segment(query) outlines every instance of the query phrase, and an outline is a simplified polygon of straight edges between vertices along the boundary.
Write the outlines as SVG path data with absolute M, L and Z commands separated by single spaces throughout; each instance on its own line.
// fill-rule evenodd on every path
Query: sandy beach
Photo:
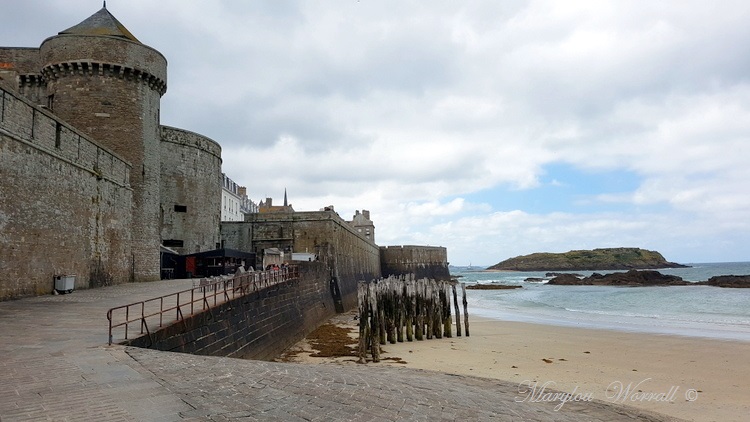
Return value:
M 545 400 L 544 393 L 552 390 L 640 408 L 694 421 L 748 421 L 750 415 L 750 343 L 697 338 L 563 327 L 526 323 L 501 321 L 470 317 L 470 337 L 456 337 L 382 345 L 384 361 L 366 364 L 401 366 L 512 381 L 519 384 L 518 400 Z M 353 312 L 337 316 L 306 340 L 293 347 L 281 360 L 330 364 L 357 365 L 354 355 L 339 357 L 314 357 L 314 355 L 347 354 L 346 342 L 354 354 L 357 331 Z M 338 353 L 331 349 L 338 337 Z

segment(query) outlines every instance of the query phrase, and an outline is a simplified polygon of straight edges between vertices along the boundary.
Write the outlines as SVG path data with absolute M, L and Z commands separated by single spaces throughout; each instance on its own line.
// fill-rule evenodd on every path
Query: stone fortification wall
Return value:
M 161 126 L 161 143 L 160 147 L 161 163 L 161 237 L 164 244 L 183 254 L 205 251 L 218 248 L 221 210 L 221 148 L 218 143 L 206 137 L 189 131 L 165 126 Z
M 185 320 L 185 324 L 179 323 L 162 329 L 153 334 L 151 340 L 144 336 L 129 343 L 135 346 L 152 348 L 165 351 L 182 352 L 205 355 L 267 360 L 272 359 L 314 330 L 317 326 L 335 313 L 332 295 L 330 290 L 328 270 L 323 263 L 301 263 L 301 277 L 283 284 L 272 286 L 258 293 L 239 298 Z
M 450 275 L 448 267 L 447 254 L 446 248 L 442 247 L 418 246 L 409 245 L 405 246 L 396 246 L 380 247 L 381 272 L 384 278 L 393 275 L 414 274 L 416 279 L 427 278 L 438 280 L 450 280 Z
M 253 225 L 245 222 L 221 222 L 220 225 L 221 240 L 224 247 L 237 250 L 251 252 L 256 252 L 252 245 L 253 233 Z M 257 265 L 253 262 L 253 266 Z
M 380 278 L 380 258 L 378 246 L 360 233 L 333 211 L 310 212 L 248 214 L 244 223 L 222 224 L 222 238 L 225 247 L 255 252 L 258 257 L 262 257 L 262 250 L 268 248 L 279 248 L 287 251 L 315 253 L 331 270 L 331 277 L 336 280 L 344 308 L 351 309 L 357 306 L 356 290 L 358 281 L 367 281 Z
M 131 261 L 130 237 L 132 193 L 130 186 L 130 163 L 46 111 L 32 105 L 30 101 L 9 90 L 0 89 L 0 204 L 0 300 L 51 293 L 53 289 L 53 275 L 72 274 L 77 275 L 75 289 L 125 282 L 131 278 Z
M 48 105 L 52 112 L 128 160 L 133 166 L 130 183 L 133 190 L 133 219 L 131 252 L 133 256 L 135 281 L 150 281 L 160 279 L 159 247 L 160 243 L 160 129 L 159 124 L 160 98 L 166 90 L 166 59 L 157 51 L 140 43 L 116 37 L 62 34 L 49 38 L 43 42 L 40 48 L 41 62 L 45 64 L 41 72 L 47 82 Z
M 17 47 L 0 47 L 0 73 L 12 73 L 16 76 L 24 74 L 38 74 L 41 68 L 40 63 L 39 48 Z
M 46 104 L 46 83 L 41 76 L 40 71 L 41 70 L 39 48 L 28 48 L 0 47 L 0 78 L 12 83 L 14 87 L 13 89 L 30 100 L 35 104 Z

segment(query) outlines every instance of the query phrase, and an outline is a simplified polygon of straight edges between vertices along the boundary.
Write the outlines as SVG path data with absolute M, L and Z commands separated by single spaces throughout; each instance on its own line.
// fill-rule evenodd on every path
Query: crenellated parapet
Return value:
M 18 75 L 18 84 L 19 88 L 23 89 L 23 87 L 31 87 L 44 86 L 46 83 L 44 77 L 40 74 L 32 73 L 34 74 L 24 74 Z
M 166 81 L 153 74 L 137 68 L 115 63 L 104 63 L 91 60 L 82 60 L 50 64 L 44 67 L 41 72 L 43 77 L 46 81 L 56 80 L 65 76 L 85 75 L 103 77 L 114 77 L 134 81 L 139 81 L 143 83 L 153 90 L 159 93 L 160 96 L 164 95 L 167 89 Z

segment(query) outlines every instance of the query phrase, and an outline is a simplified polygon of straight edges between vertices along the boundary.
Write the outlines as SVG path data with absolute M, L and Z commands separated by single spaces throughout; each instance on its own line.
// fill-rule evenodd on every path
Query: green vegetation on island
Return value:
M 488 270 L 537 271 L 606 270 L 653 269 L 687 267 L 687 266 L 667 261 L 659 252 L 646 250 L 638 248 L 602 248 L 590 250 L 575 250 L 564 253 L 535 253 L 508 259 L 488 268 Z

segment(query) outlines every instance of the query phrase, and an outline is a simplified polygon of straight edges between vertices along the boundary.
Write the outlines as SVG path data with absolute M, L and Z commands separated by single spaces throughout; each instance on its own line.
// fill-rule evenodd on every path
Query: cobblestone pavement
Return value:
M 0 421 L 184 421 L 277 420 L 282 421 L 455 420 L 548 421 L 672 421 L 676 419 L 600 402 L 567 402 L 558 412 L 553 408 L 559 403 L 516 403 L 517 385 L 500 381 L 394 367 L 317 365 L 248 361 L 170 353 L 119 346 L 107 346 L 107 327 L 106 312 L 109 308 L 190 288 L 192 284 L 189 280 L 132 284 L 89 290 L 79 290 L 68 295 L 39 297 L 0 303 Z

